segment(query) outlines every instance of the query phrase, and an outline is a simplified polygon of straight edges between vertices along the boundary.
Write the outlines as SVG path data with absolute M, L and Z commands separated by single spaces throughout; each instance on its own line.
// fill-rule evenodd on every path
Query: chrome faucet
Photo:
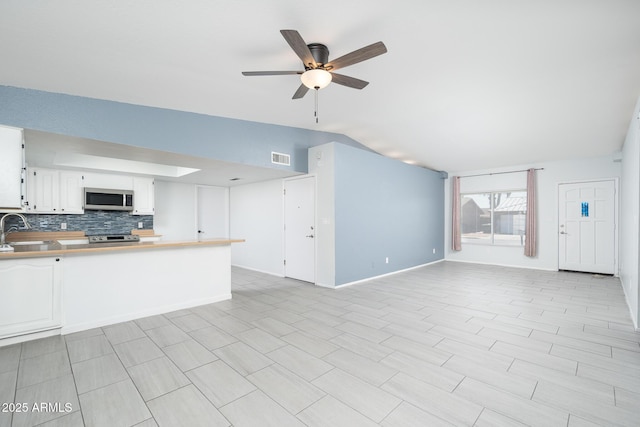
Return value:
M 5 241 L 6 236 L 5 231 L 5 221 L 7 217 L 12 216 L 16 216 L 22 219 L 22 220 L 27 230 L 32 228 L 23 214 L 17 213 L 8 213 L 0 218 L 0 247 L 6 246 Z

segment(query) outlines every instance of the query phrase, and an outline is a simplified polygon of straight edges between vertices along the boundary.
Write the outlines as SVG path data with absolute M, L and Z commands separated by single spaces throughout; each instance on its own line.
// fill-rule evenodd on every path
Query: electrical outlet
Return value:
M 436 254 L 436 250 L 437 249 L 433 248 L 433 254 Z
M 141 229 L 143 228 L 143 222 L 138 222 L 138 228 Z
M 60 224 L 60 229 L 63 230 L 67 230 L 67 223 L 64 222 Z
M 385 263 L 388 264 L 389 262 L 389 257 L 386 257 L 385 259 Z

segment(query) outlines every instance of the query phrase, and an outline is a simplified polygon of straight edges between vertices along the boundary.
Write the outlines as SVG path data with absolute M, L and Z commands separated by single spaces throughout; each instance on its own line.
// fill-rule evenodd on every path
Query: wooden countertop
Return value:
M 52 241 L 56 243 L 44 245 L 40 244 L 32 245 L 17 246 L 15 252 L 0 252 L 0 260 L 7 259 L 42 257 L 104 253 L 119 251 L 129 251 L 146 250 L 164 248 L 172 248 L 202 246 L 229 245 L 227 244 L 244 242 L 244 239 L 222 238 L 209 239 L 198 241 L 162 241 L 118 243 L 74 244 L 70 245 L 60 244 L 57 240 L 71 239 L 85 236 L 82 232 L 82 236 L 56 235 L 46 233 L 37 233 L 39 235 L 27 236 L 22 233 L 13 234 L 23 234 L 19 239 L 11 240 L 8 239 L 9 243 L 13 241 L 21 241 L 25 242 L 38 240 L 45 241 Z

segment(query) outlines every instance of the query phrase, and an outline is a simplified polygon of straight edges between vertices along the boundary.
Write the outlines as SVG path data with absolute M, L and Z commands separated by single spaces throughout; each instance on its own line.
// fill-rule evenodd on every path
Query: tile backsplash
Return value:
M 62 223 L 66 223 L 67 227 L 66 231 L 84 231 L 87 236 L 94 235 L 119 234 L 129 234 L 132 229 L 138 229 L 138 223 L 142 222 L 144 229 L 153 229 L 153 215 L 132 215 L 128 212 L 108 211 L 88 211 L 83 214 L 24 214 L 32 228 L 32 231 L 62 231 Z M 14 216 L 7 218 L 4 230 L 8 230 L 12 226 L 18 226 L 20 231 L 24 231 L 22 221 L 18 218 Z

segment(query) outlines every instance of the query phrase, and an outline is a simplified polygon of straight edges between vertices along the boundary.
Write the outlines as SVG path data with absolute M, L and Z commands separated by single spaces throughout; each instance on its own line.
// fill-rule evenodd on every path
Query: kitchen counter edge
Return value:
M 232 243 L 241 243 L 246 241 L 243 239 L 209 239 L 211 240 L 193 241 L 172 241 L 165 242 L 161 241 L 147 242 L 140 242 L 136 244 L 119 246 L 101 246 L 101 244 L 63 245 L 58 248 L 47 250 L 12 252 L 0 253 L 0 260 L 7 259 L 47 257 L 70 255 L 74 255 L 104 253 L 120 251 L 131 251 L 170 248 L 201 246 L 205 246 L 228 245 Z

